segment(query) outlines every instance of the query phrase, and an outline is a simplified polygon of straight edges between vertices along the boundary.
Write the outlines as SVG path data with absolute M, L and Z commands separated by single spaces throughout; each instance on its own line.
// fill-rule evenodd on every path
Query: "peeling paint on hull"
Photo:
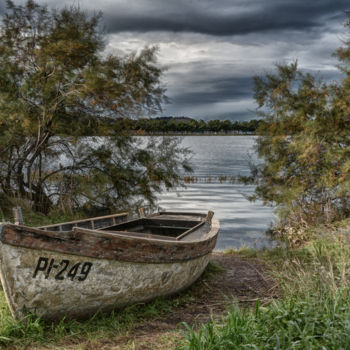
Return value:
M 37 250 L 0 243 L 0 276 L 11 311 L 15 318 L 21 318 L 28 312 L 50 319 L 59 319 L 65 316 L 69 318 L 75 317 L 79 318 L 89 316 L 100 310 L 107 311 L 133 303 L 148 301 L 158 296 L 173 294 L 191 285 L 201 274 L 207 265 L 211 254 L 209 254 L 182 262 L 164 263 L 142 263 L 103 259 L 61 253 L 45 250 Z

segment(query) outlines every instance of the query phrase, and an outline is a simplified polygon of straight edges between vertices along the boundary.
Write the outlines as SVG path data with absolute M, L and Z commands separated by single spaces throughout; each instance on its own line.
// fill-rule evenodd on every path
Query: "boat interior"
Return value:
M 39 229 L 44 230 L 58 232 L 67 232 L 71 231 L 76 227 L 80 228 L 97 230 L 101 232 L 121 234 L 133 237 L 139 237 L 169 240 L 185 240 L 189 234 L 194 232 L 205 223 L 206 214 L 188 213 L 160 212 L 146 217 L 128 220 L 127 213 L 76 221 L 46 226 L 38 227 Z
M 163 212 L 165 213 L 158 213 L 150 217 L 140 218 L 101 229 L 101 231 L 110 231 L 118 233 L 119 232 L 133 236 L 152 238 L 157 238 L 175 240 L 179 240 L 195 230 L 204 224 L 205 215 L 202 214 L 170 213 Z

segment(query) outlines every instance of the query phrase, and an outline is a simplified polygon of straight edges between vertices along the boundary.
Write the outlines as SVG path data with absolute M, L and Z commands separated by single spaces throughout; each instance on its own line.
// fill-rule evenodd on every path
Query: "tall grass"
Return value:
M 298 299 L 288 298 L 282 301 L 274 303 L 267 307 L 261 307 L 258 303 L 255 310 L 241 310 L 237 306 L 230 309 L 222 323 L 211 322 L 202 326 L 196 331 L 187 326 L 187 331 L 185 335 L 187 342 L 180 348 L 193 350 L 198 349 L 212 350 L 227 349 L 306 349 L 350 349 L 350 293 L 345 293 L 332 296 L 328 295 L 318 299 L 310 295 L 306 298 Z
M 262 256 L 270 265 L 273 276 L 279 283 L 282 296 L 281 300 L 272 300 L 270 304 L 263 306 L 258 302 L 254 309 L 242 309 L 235 305 L 228 310 L 226 317 L 219 321 L 213 321 L 203 325 L 196 329 L 185 325 L 184 342 L 179 348 L 183 350 L 212 349 L 320 349 L 350 349 L 350 248 L 347 236 L 337 235 L 328 235 L 311 242 L 298 249 L 278 248 L 269 252 L 264 252 Z

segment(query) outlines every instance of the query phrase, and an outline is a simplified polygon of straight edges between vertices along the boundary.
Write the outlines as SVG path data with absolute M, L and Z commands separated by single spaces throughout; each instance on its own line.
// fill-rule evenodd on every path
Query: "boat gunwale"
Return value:
M 115 237 L 124 238 L 128 238 L 132 240 L 138 240 L 155 241 L 176 243 L 187 244 L 205 241 L 211 236 L 211 232 L 217 222 L 217 232 L 219 228 L 219 224 L 217 219 L 212 219 L 210 224 L 211 228 L 209 232 L 204 235 L 206 237 L 203 239 L 198 239 L 191 241 L 185 241 L 177 240 L 176 237 L 172 240 L 168 240 L 157 238 L 147 237 L 148 234 L 144 233 L 144 237 L 137 237 L 129 235 L 130 231 L 105 231 L 102 229 L 91 229 L 80 227 L 73 227 L 73 230 L 67 231 L 56 231 L 44 230 L 39 227 L 31 227 L 23 225 L 19 225 L 8 223 L 2 224 L 2 232 L 6 227 L 19 228 L 22 230 L 28 230 L 29 232 L 37 234 L 41 236 L 48 236 L 55 239 L 56 238 L 60 240 L 65 240 L 67 241 L 76 238 L 75 235 L 80 232 L 94 235 L 96 237 L 106 237 L 110 238 Z M 205 224 L 207 216 L 204 214 L 202 214 L 204 218 L 197 225 L 187 230 L 192 232 L 196 229 Z M 135 221 L 140 220 L 140 218 L 137 218 L 121 223 L 124 224 Z M 144 218 L 152 217 L 161 214 L 159 213 L 155 213 Z M 201 215 L 196 213 L 185 213 L 191 215 Z M 170 215 L 176 215 L 176 212 L 174 212 Z M 2 235 L 0 235 L 0 241 L 2 241 Z M 171 213 L 165 212 L 160 213 L 169 214 Z M 180 213 L 177 215 L 181 215 L 184 213 Z M 183 234 L 188 232 L 186 230 Z
M 34 227 L 41 230 L 49 228 L 56 227 L 64 225 L 72 225 L 85 222 L 89 222 L 99 220 L 113 218 L 125 216 L 127 217 L 129 214 L 129 212 L 120 212 L 122 213 L 113 214 L 102 216 L 94 217 L 92 218 L 82 219 L 66 222 L 62 222 L 54 224 L 40 226 Z M 56 232 L 68 232 L 70 231 L 65 231 L 61 230 L 63 231 L 53 231 Z M 22 225 L 20 226 L 24 226 L 26 225 Z
M 141 263 L 170 263 L 189 260 L 209 253 L 214 249 L 220 225 L 218 220 L 212 219 L 211 223 L 203 220 L 199 223 L 207 223 L 210 227 L 199 239 L 183 241 L 179 240 L 174 240 L 144 237 L 131 237 L 128 232 L 116 232 L 87 229 L 79 227 L 75 227 L 72 231 L 46 231 L 36 228 L 11 224 L 4 225 L 3 230 L 3 234 L 0 238 L 1 243 L 37 250 L 42 249 L 58 253 L 65 253 L 80 256 L 97 258 L 102 259 L 126 261 Z
M 203 219 L 204 217 L 205 219 L 208 215 L 208 214 L 193 212 L 183 212 L 165 211 L 159 211 L 146 216 L 147 217 L 151 217 L 165 215 L 173 215 L 177 216 L 181 215 L 186 216 L 197 216 Z

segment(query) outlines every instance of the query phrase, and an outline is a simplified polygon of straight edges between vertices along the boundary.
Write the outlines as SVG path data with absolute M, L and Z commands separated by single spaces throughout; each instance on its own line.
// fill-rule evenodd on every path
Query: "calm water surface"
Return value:
M 221 175 L 232 176 L 249 175 L 249 160 L 256 160 L 253 148 L 255 140 L 255 136 L 185 136 L 182 143 L 193 151 L 192 164 L 194 171 L 191 175 L 198 177 L 198 182 L 187 184 L 187 188 L 163 193 L 159 198 L 159 205 L 162 209 L 188 212 L 192 211 L 205 212 L 212 209 L 215 213 L 215 217 L 219 219 L 221 227 L 216 249 L 223 250 L 230 247 L 237 248 L 244 246 L 256 248 L 269 247 L 274 244 L 266 232 L 275 219 L 273 208 L 264 206 L 259 202 L 251 202 L 246 198 L 254 192 L 254 187 L 240 184 L 232 184 L 227 182 L 221 183 L 216 179 L 208 184 L 207 177 L 216 178 Z

